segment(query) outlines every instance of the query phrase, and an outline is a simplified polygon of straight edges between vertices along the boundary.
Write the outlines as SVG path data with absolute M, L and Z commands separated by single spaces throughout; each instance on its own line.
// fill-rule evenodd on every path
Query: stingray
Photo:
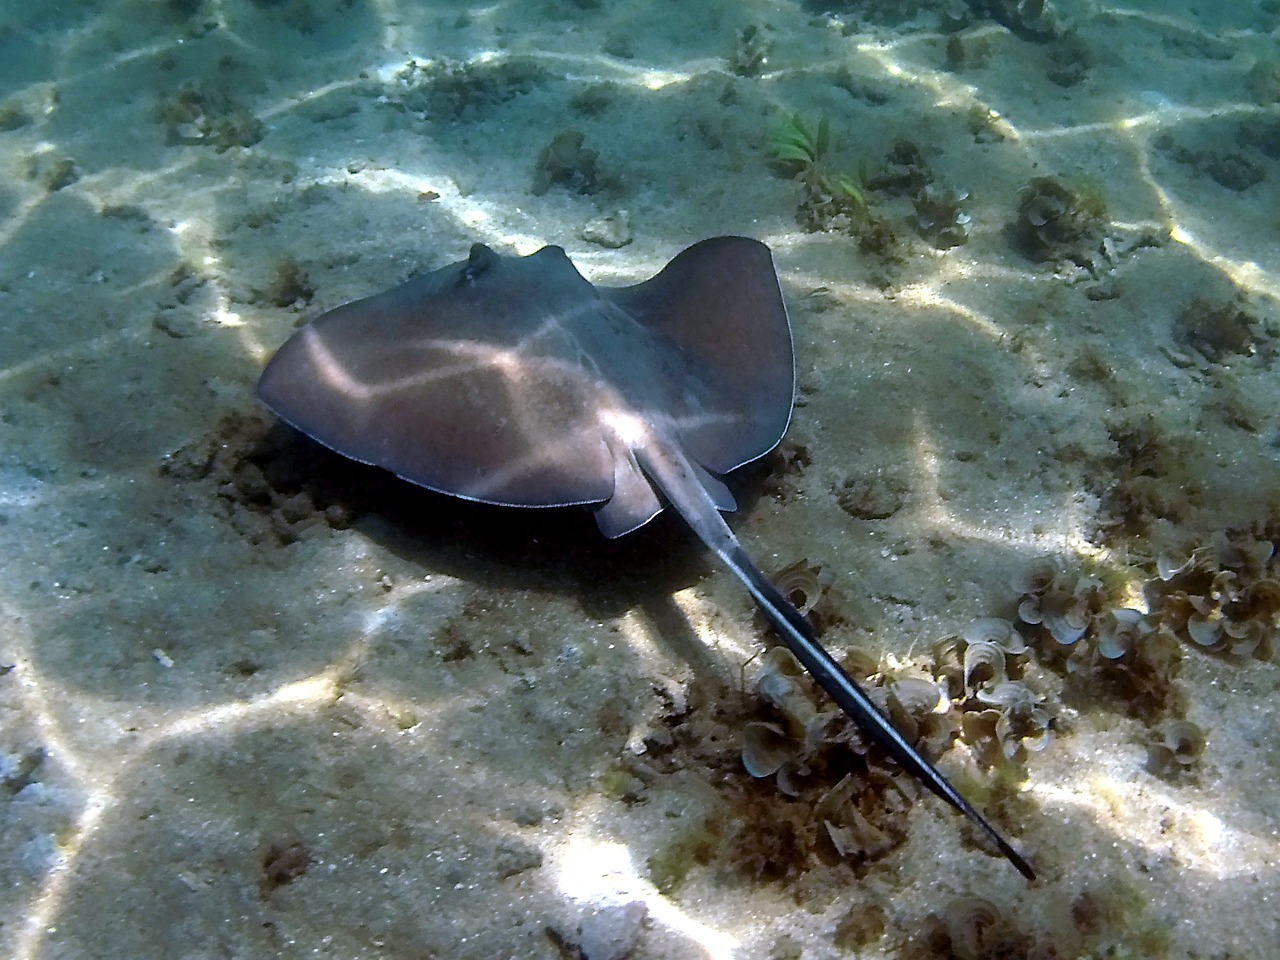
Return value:
M 735 509 L 735 500 L 720 477 L 774 449 L 790 422 L 794 396 L 794 362 L 790 324 L 770 251 L 763 243 L 743 237 L 715 237 L 692 245 L 646 282 L 618 288 L 593 285 L 578 272 L 560 246 L 547 246 L 526 257 L 502 256 L 483 244 L 473 244 L 468 257 L 376 295 L 329 310 L 297 331 L 269 361 L 258 384 L 258 397 L 289 425 L 340 454 L 384 469 L 425 488 L 482 503 L 526 507 L 588 506 L 604 536 L 617 538 L 641 526 L 669 505 L 744 585 L 795 656 L 839 707 L 903 768 L 971 821 L 1027 879 L 1035 878 L 1030 865 L 899 732 L 820 643 L 812 626 L 753 563 L 720 514 Z

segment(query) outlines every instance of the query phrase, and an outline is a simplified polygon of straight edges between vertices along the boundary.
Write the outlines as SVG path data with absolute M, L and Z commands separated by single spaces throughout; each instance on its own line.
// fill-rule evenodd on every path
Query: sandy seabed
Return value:
M 463 257 L 471 241 L 522 254 L 558 242 L 594 282 L 635 283 L 699 237 L 737 232 L 770 244 L 791 306 L 799 401 L 785 444 L 738 482 L 737 533 L 766 571 L 807 559 L 834 582 L 831 647 L 866 651 L 886 673 L 926 676 L 931 645 L 979 617 L 1015 617 L 1017 580 L 1042 556 L 1105 581 L 1113 604 L 1199 545 L 1280 540 L 1280 312 L 1280 76 L 1276 3 L 1117 6 L 1062 0 L 1049 20 L 1033 4 L 319 0 L 27 3 L 0 2 L 0 698 L 0 953 L 22 959 L 284 956 L 490 958 L 1111 957 L 1272 958 L 1280 946 L 1280 671 L 1268 660 L 1185 649 L 1166 702 L 1146 710 L 1045 653 L 1023 675 L 1055 719 L 1050 739 L 993 792 L 992 815 L 1038 867 L 1030 886 L 934 799 L 909 804 L 887 849 L 840 859 L 822 847 L 813 792 L 792 800 L 739 764 L 741 723 L 768 715 L 751 686 L 766 641 L 745 593 L 671 517 L 607 544 L 584 511 L 501 511 L 425 494 L 315 450 L 256 407 L 251 388 L 268 355 L 308 316 Z M 830 120 L 829 170 L 861 173 L 877 230 L 841 217 L 797 222 L 805 188 L 769 162 L 769 137 L 789 114 Z M 1040 245 L 1025 192 L 1037 177 L 1104 203 L 1078 232 Z M 1177 717 L 1203 730 L 1208 746 L 1184 774 L 1154 776 L 1144 746 Z M 946 247 L 915 202 L 922 183 L 953 191 L 957 245 Z M 971 792 L 998 778 L 959 743 L 939 763 Z

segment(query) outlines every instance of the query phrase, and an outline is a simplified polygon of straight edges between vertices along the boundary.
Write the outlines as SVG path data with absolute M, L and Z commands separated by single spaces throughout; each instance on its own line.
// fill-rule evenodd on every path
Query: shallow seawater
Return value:
M 1272 957 L 1280 940 L 1280 759 L 1275 634 L 1280 622 L 1280 310 L 1280 5 L 983 0 L 792 2 L 273 0 L 0 3 L 0 505 L 0 954 L 21 958 L 264 956 L 617 958 Z M 822 639 L 885 693 L 937 687 L 948 699 L 909 718 L 942 768 L 1033 861 L 1041 878 L 1029 885 L 948 809 L 840 736 L 789 745 L 787 775 L 752 778 L 742 764 L 743 738 L 794 732 L 757 690 L 771 640 L 742 590 L 670 516 L 606 543 L 585 510 L 517 511 L 457 502 L 347 462 L 279 426 L 252 398 L 264 361 L 308 317 L 464 257 L 473 241 L 522 255 L 558 243 L 594 283 L 644 280 L 689 243 L 717 233 L 753 236 L 771 245 L 790 310 L 799 384 L 793 424 L 779 449 L 730 480 L 742 506 L 730 524 L 766 572 L 817 566 Z M 993 635 L 1014 650 L 971 655 Z

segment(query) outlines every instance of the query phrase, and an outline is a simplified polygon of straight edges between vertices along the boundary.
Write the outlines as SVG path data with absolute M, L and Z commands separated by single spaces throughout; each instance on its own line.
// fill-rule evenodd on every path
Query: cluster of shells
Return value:
M 794 656 L 783 647 L 773 647 L 764 654 L 755 692 L 768 704 L 775 719 L 746 723 L 743 731 L 742 762 L 750 775 L 759 779 L 772 778 L 782 794 L 795 797 L 817 786 L 825 790 L 814 809 L 837 856 L 857 860 L 877 858 L 903 840 L 902 819 L 912 800 L 895 779 L 888 761 L 883 765 L 868 754 L 868 744 L 858 728 L 818 691 Z M 926 753 L 949 744 L 953 732 L 944 714 L 947 704 L 937 684 L 921 678 L 901 678 L 869 687 L 868 694 L 908 738 L 919 742 Z
M 1179 642 L 1159 622 L 1139 609 L 1110 605 L 1103 582 L 1095 576 L 1062 570 L 1052 557 L 1035 560 L 1012 584 L 1019 594 L 1017 617 L 1040 642 L 1039 651 L 1051 661 L 1062 661 L 1069 677 L 1104 681 L 1141 716 L 1166 715 L 1180 705 L 1180 693 L 1173 683 L 1182 662 Z
M 1170 681 L 1176 673 L 1182 645 L 1238 658 L 1272 659 L 1275 634 L 1280 628 L 1280 574 L 1272 541 L 1223 537 L 1195 551 L 1181 563 L 1160 556 L 1156 576 L 1142 583 L 1142 596 L 1146 609 L 1110 605 L 1103 584 L 1097 577 L 1063 572 L 1052 559 L 1037 560 L 1015 583 L 1020 595 L 1018 620 L 1037 629 L 1065 652 L 1068 672 L 1095 672 L 1109 665 L 1123 670 L 1161 673 L 1160 681 Z
M 845 659 L 851 673 L 865 677 L 868 695 L 901 733 L 927 756 L 939 756 L 959 737 L 984 765 L 1020 764 L 1051 741 L 1054 715 L 1044 698 L 1023 679 L 1032 639 L 1038 662 L 1058 662 L 1068 677 L 1105 682 L 1140 716 L 1158 719 L 1147 745 L 1147 769 L 1154 775 L 1172 779 L 1195 768 L 1206 746 L 1202 730 L 1174 714 L 1182 696 L 1174 685 L 1184 644 L 1233 656 L 1270 657 L 1280 620 L 1280 564 L 1272 541 L 1223 537 L 1178 564 L 1161 557 L 1157 575 L 1142 586 L 1146 610 L 1115 605 L 1099 577 L 1064 570 L 1051 557 L 1035 561 L 1016 578 L 1017 622 L 985 617 L 932 644 L 932 678 L 887 675 L 872 660 L 855 652 Z M 795 797 L 816 787 L 825 791 L 814 808 L 835 851 L 842 857 L 871 859 L 897 845 L 901 815 L 911 802 L 891 773 L 893 765 L 877 758 L 859 729 L 821 693 L 789 650 L 777 646 L 764 653 L 755 692 L 770 708 L 771 719 L 748 722 L 743 729 L 742 761 L 751 777 L 773 780 L 784 795 Z M 803 561 L 779 572 L 775 579 L 780 590 L 820 627 L 842 620 L 821 570 Z
M 949 698 L 961 707 L 961 737 L 975 752 L 979 761 L 989 766 L 1010 762 L 1024 763 L 1028 753 L 1042 751 L 1050 743 L 1052 716 L 1041 697 L 1019 677 L 1022 657 L 1029 651 L 1026 642 L 1010 622 L 994 618 L 983 618 L 971 622 L 961 633 L 944 637 L 933 644 L 934 669 L 945 688 Z
M 1238 657 L 1253 657 L 1270 660 L 1274 654 L 1274 637 L 1280 626 L 1280 572 L 1277 568 L 1274 543 L 1266 540 L 1247 540 L 1235 543 L 1225 540 L 1196 550 L 1180 565 L 1162 556 L 1157 562 L 1158 576 L 1144 584 L 1143 593 L 1152 618 L 1163 630 L 1202 649 Z
M 939 249 L 947 249 L 966 243 L 969 238 L 973 218 L 965 207 L 970 195 L 967 190 L 930 182 L 925 185 L 913 198 L 916 228 L 921 235 Z
M 1046 643 L 1049 656 L 1061 656 L 1068 674 L 1109 681 L 1139 716 L 1161 719 L 1147 745 L 1147 769 L 1156 776 L 1171 778 L 1195 768 L 1205 748 L 1204 732 L 1176 714 L 1183 696 L 1174 684 L 1185 646 L 1235 658 L 1271 659 L 1280 622 L 1280 567 L 1272 540 L 1223 534 L 1179 563 L 1163 556 L 1156 562 L 1157 574 L 1142 584 L 1143 609 L 1110 605 L 1102 581 L 1092 576 L 1064 572 L 1050 558 L 1035 562 L 1019 579 L 1018 619 Z

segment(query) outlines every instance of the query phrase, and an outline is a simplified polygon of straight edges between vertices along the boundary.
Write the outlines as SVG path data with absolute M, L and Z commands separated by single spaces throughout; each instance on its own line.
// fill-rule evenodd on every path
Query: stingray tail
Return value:
M 1032 867 L 958 791 L 907 741 L 868 697 L 862 688 L 835 660 L 819 641 L 811 625 L 759 570 L 736 541 L 727 549 L 718 550 L 725 563 L 744 581 L 757 603 L 776 627 L 787 646 L 805 668 L 841 709 L 899 764 L 935 794 L 969 819 L 1029 881 L 1036 878 Z
M 768 616 L 793 654 L 839 707 L 901 766 L 939 797 L 969 819 L 1029 881 L 1036 878 L 1030 865 L 899 732 L 822 645 L 809 622 L 758 569 L 722 518 L 717 501 L 705 483 L 706 472 L 695 469 L 676 445 L 653 443 L 634 449 L 638 465 L 705 544 L 742 580 L 763 612 Z

